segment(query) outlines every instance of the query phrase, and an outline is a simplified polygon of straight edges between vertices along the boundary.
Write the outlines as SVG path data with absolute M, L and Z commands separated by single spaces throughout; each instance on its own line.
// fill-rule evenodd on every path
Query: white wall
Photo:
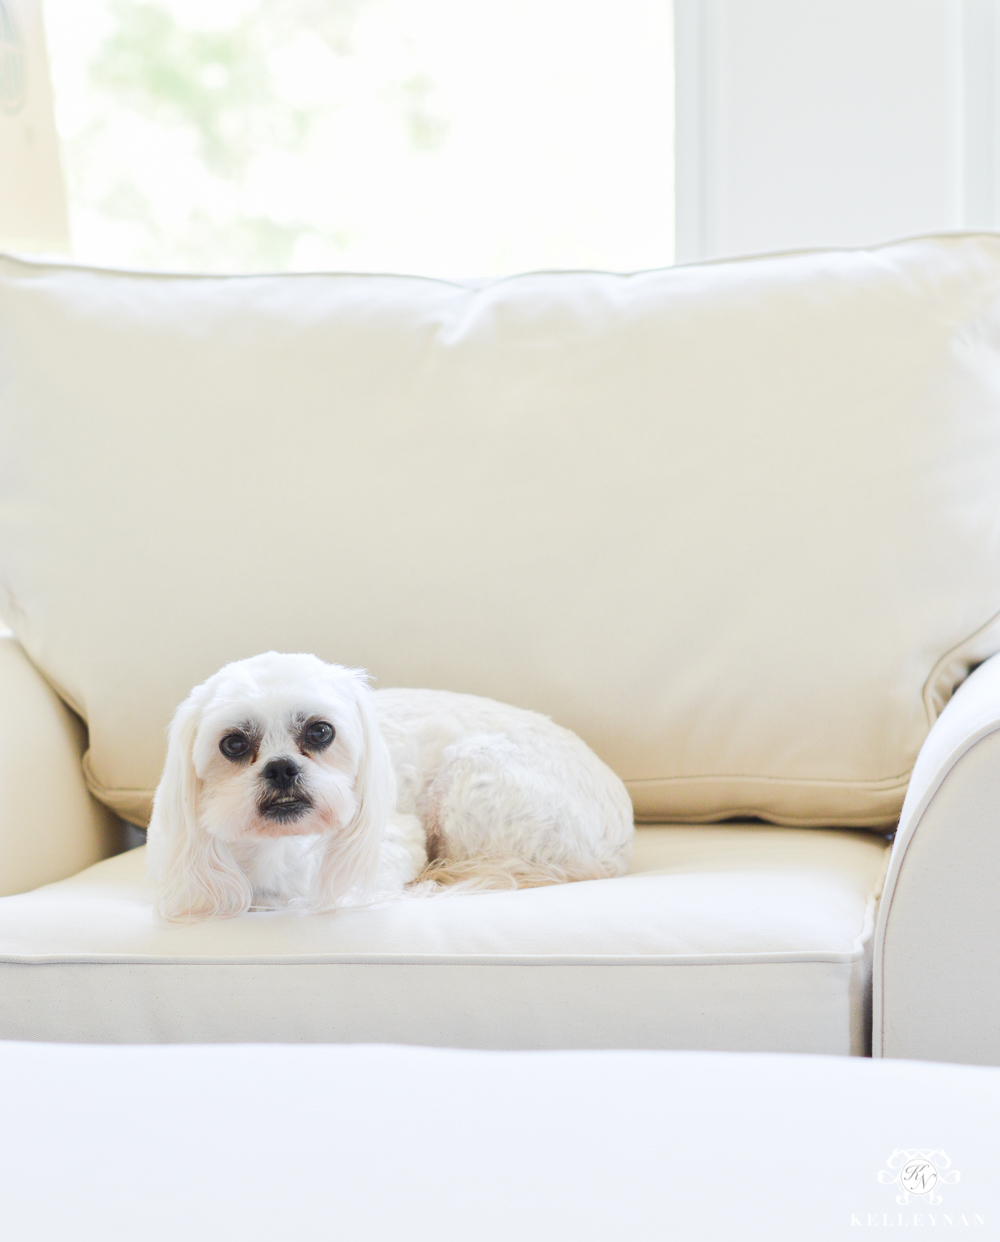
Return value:
M 676 0 L 677 260 L 810 246 L 867 244 L 897 236 L 967 227 L 991 227 L 997 222 L 996 98 L 997 0 Z

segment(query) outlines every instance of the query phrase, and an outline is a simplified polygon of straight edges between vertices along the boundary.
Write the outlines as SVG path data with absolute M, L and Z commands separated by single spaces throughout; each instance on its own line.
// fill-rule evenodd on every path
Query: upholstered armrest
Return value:
M 873 1055 L 1000 1065 L 1000 654 L 980 666 L 960 688 L 933 727 L 917 759 L 902 812 L 881 903 L 874 952 L 873 997 Z
M 86 738 L 79 719 L 65 706 L 32 665 L 16 640 L 0 631 L 0 896 L 21 892 L 71 875 L 120 848 L 118 820 L 90 795 L 84 782 L 80 761 Z

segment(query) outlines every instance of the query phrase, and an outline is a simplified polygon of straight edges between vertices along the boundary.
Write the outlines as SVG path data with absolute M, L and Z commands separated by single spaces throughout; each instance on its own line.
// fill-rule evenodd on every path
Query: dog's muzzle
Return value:
M 260 772 L 265 788 L 258 802 L 258 811 L 263 817 L 279 823 L 289 823 L 302 817 L 312 808 L 312 800 L 301 785 L 301 766 L 291 757 L 281 757 L 269 761 Z

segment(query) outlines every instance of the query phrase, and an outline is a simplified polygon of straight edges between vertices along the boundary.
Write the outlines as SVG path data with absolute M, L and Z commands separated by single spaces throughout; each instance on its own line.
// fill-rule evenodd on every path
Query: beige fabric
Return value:
M 857 1054 L 867 1050 L 870 949 L 888 844 L 873 834 L 734 826 L 640 828 L 632 871 L 625 878 L 518 891 L 404 901 L 320 917 L 265 912 L 179 928 L 155 922 L 140 849 L 107 861 L 70 880 L 0 903 L 0 1039 L 127 1042 L 272 1041 L 396 1042 L 481 1047 L 688 1047 Z
M 120 824 L 87 790 L 79 763 L 85 740 L 83 727 L 43 680 L 12 636 L 0 630 L 0 896 L 21 892 L 67 877 L 120 848 Z
M 1000 989 L 997 985 L 997 963 L 1000 958 L 1000 920 L 997 916 L 1000 864 L 1000 656 L 975 671 L 941 715 L 921 753 L 900 822 L 878 925 L 873 1010 L 873 1051 L 882 1056 L 1000 1065 Z
M 988 624 L 1000 609 L 1000 519 L 994 497 L 1000 472 L 1000 240 L 974 237 L 918 240 L 871 251 L 805 254 L 621 276 L 586 273 L 536 274 L 473 288 L 437 280 L 339 275 L 232 278 L 128 275 L 0 261 L 0 606 L 33 659 L 90 724 L 89 782 L 108 804 L 143 822 L 161 769 L 168 716 L 192 685 L 227 661 L 272 647 L 370 668 L 381 684 L 438 687 L 483 694 L 545 712 L 578 732 L 627 780 L 639 817 L 693 821 L 748 813 L 796 824 L 876 824 L 894 821 L 921 741 L 970 660 L 1000 647 Z

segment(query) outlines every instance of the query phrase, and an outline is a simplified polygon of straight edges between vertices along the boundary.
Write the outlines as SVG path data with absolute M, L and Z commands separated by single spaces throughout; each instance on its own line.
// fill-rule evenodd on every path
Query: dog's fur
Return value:
M 314 656 L 268 653 L 228 665 L 191 692 L 169 726 L 167 762 L 156 794 L 148 837 L 150 870 L 158 887 L 158 910 L 169 921 L 238 914 L 252 908 L 332 909 L 346 901 L 410 890 L 425 893 L 458 881 L 462 887 L 515 887 L 622 875 L 629 862 L 634 828 L 631 803 L 622 782 L 575 735 L 542 716 L 482 698 L 439 691 L 370 689 L 362 672 L 324 663 Z

